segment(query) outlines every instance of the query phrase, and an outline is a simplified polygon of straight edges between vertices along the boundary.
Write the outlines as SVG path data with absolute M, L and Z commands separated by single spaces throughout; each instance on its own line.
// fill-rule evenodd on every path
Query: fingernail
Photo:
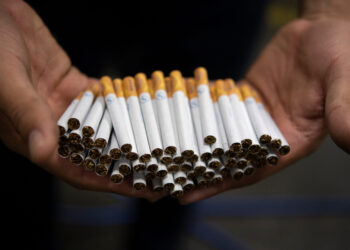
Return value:
M 36 162 L 37 158 L 38 158 L 41 147 L 43 143 L 44 138 L 42 134 L 39 130 L 34 130 L 30 133 L 29 138 L 28 146 L 29 148 L 30 159 L 34 162 Z

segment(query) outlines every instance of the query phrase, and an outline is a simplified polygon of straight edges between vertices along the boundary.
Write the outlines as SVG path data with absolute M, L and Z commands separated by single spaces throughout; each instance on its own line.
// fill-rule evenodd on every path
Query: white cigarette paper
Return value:
M 134 172 L 133 175 L 133 187 L 137 190 L 141 190 L 145 188 L 146 186 L 146 180 L 145 176 L 144 171 L 139 171 L 141 172 Z
M 185 183 L 187 177 L 185 173 L 186 172 L 179 170 L 181 171 L 178 171 L 173 174 L 175 183 L 181 184 Z
M 175 183 L 174 188 L 170 193 L 171 195 L 172 196 L 176 198 L 178 198 L 182 196 L 183 194 L 183 189 L 181 184 Z
M 153 191 L 160 192 L 163 190 L 162 180 L 158 177 L 154 178 L 152 180 L 152 187 Z
M 175 185 L 173 175 L 172 173 L 167 173 L 162 179 L 162 185 L 164 189 L 169 191 L 173 190 Z
M 122 183 L 124 179 L 124 175 L 120 172 L 120 166 L 119 162 L 115 161 L 113 164 L 113 167 L 112 172 L 110 177 L 111 181 L 117 184 L 118 184 Z
M 118 160 L 121 156 L 121 152 L 116 136 L 114 131 L 112 131 L 111 134 L 110 140 L 110 144 L 108 153 L 113 160 Z
M 201 121 L 202 135 L 206 143 L 210 144 L 215 143 L 219 136 L 213 104 L 210 94 L 208 83 L 208 78 L 206 70 L 203 68 L 197 68 L 194 73 L 196 82 L 198 97 L 199 101 L 200 119 Z
M 244 173 L 245 172 L 241 169 L 236 167 L 237 168 L 232 168 L 230 172 L 232 177 L 233 178 L 238 181 L 239 180 L 243 177 Z
M 109 140 L 112 129 L 112 123 L 110 115 L 108 111 L 109 110 L 105 110 L 99 125 L 95 139 L 96 139 L 95 141 L 99 147 L 103 147 L 103 145 L 106 146 Z M 100 142 L 100 143 L 97 142 L 101 141 Z
M 75 98 L 69 105 L 68 107 L 61 116 L 57 122 L 58 127 L 59 125 L 60 131 L 60 135 L 62 135 L 68 131 L 68 121 L 71 116 L 73 113 L 79 102 L 79 99 L 77 98 Z
M 148 171 L 155 172 L 158 170 L 158 162 L 156 158 L 154 157 L 152 157 L 150 161 L 146 163 L 146 168 Z
M 101 80 L 102 85 L 103 83 L 104 89 L 104 93 L 106 104 L 114 130 L 115 131 L 118 142 L 120 144 L 121 148 L 124 153 L 129 152 L 131 151 L 132 147 L 130 143 L 131 140 L 129 136 L 129 133 L 126 133 L 127 130 L 125 120 L 120 118 L 124 117 L 123 116 L 120 105 L 117 99 L 112 83 L 111 79 L 109 77 L 105 77 L 101 78 Z
M 138 92 L 140 107 L 141 107 L 142 115 L 147 135 L 149 147 L 153 156 L 157 157 L 161 156 L 163 152 L 163 148 L 160 134 L 158 130 L 157 119 L 156 121 L 155 114 L 153 108 L 151 97 L 148 87 L 147 80 L 146 76 L 142 73 L 140 73 L 135 76 L 135 80 Z
M 137 150 L 140 156 L 140 161 L 144 162 L 148 162 L 151 158 L 151 154 L 148 142 L 145 126 L 143 119 L 139 102 L 137 96 L 135 84 L 133 77 L 126 77 L 123 81 L 123 88 L 126 94 L 127 100 L 126 100 L 128 108 L 129 114 L 130 119 L 133 131 L 136 144 Z
M 156 171 L 156 175 L 160 177 L 163 177 L 168 173 L 166 165 L 160 162 L 159 161 L 158 168 Z
M 155 94 L 155 100 L 156 110 L 160 132 L 161 132 L 161 137 L 163 146 L 166 153 L 170 154 L 174 154 L 178 151 L 177 146 L 178 146 L 176 142 L 177 138 L 176 138 L 174 133 L 175 129 L 173 126 L 169 104 L 166 90 L 165 85 L 163 73 L 159 71 L 155 71 L 152 75 L 152 78 L 154 82 Z
M 90 137 L 96 132 L 101 119 L 105 108 L 105 104 L 104 97 L 102 96 L 98 96 L 94 102 L 83 124 L 83 132 L 84 136 L 89 137 Z
M 93 84 L 85 91 L 76 107 L 68 121 L 68 126 L 71 130 L 80 128 L 82 123 L 89 111 L 92 104 L 94 100 L 95 95 L 99 92 L 99 85 L 97 84 Z

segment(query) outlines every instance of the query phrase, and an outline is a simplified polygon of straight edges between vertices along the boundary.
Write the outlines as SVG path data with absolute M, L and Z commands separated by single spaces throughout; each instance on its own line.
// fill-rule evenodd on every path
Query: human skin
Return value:
M 255 183 L 277 172 L 314 151 L 328 133 L 338 145 L 346 151 L 350 153 L 350 123 L 345 118 L 350 111 L 350 88 L 345 80 L 349 79 L 350 65 L 349 49 L 350 43 L 349 22 L 346 18 L 346 12 L 342 15 L 333 15 L 345 9 L 336 4 L 331 15 L 326 8 L 318 8 L 305 2 L 303 16 L 281 29 L 262 52 L 242 81 L 251 84 L 261 95 L 265 105 L 269 110 L 291 146 L 291 153 L 281 159 L 278 165 L 273 168 L 265 168 L 257 170 L 256 174 L 245 178 L 241 181 L 227 180 L 221 185 L 212 186 L 205 189 L 197 189 L 181 198 L 180 202 L 185 204 L 203 199 L 232 188 L 237 188 Z M 75 96 L 95 80 L 86 76 L 73 66 L 68 56 L 51 35 L 47 27 L 29 5 L 19 0 L 1 0 L 0 5 L 0 59 L 0 103 L 0 138 L 10 149 L 29 158 L 32 162 L 77 188 L 97 191 L 112 192 L 128 196 L 145 198 L 152 201 L 159 199 L 165 194 L 155 194 L 148 190 L 136 191 L 126 182 L 120 185 L 116 185 L 109 181 L 108 177 L 103 178 L 72 165 L 69 161 L 59 158 L 56 153 L 58 133 L 56 121 Z M 327 4 L 326 0 L 318 3 Z

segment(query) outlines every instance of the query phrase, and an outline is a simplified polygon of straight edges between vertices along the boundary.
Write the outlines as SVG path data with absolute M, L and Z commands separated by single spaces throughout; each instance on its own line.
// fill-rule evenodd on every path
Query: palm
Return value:
M 301 19 L 288 25 L 278 33 L 265 49 L 247 74 L 245 79 L 241 81 L 250 84 L 256 88 L 260 94 L 266 107 L 270 112 L 291 146 L 291 152 L 287 156 L 283 156 L 276 167 L 268 167 L 257 170 L 256 174 L 245 178 L 240 181 L 227 180 L 221 185 L 197 190 L 184 196 L 182 202 L 187 203 L 205 198 L 232 188 L 244 186 L 254 183 L 267 177 L 314 151 L 321 142 L 326 134 L 326 126 L 327 116 L 331 115 L 333 107 L 327 103 L 325 94 L 331 80 L 343 69 L 334 62 L 346 56 L 343 50 L 350 41 L 349 35 L 341 31 L 348 28 L 348 24 L 336 22 L 322 22 L 312 23 Z
M 38 93 L 42 100 L 44 105 L 48 105 L 53 117 L 56 121 L 69 104 L 80 91 L 84 90 L 92 79 L 87 77 L 72 66 L 69 58 L 63 50 L 57 43 L 41 20 L 33 10 L 24 2 L 17 2 L 12 3 L 9 1 L 7 5 L 12 16 L 7 15 L 4 12 L 2 25 L 0 25 L 0 38 L 5 49 L 0 50 L 0 54 L 9 62 L 13 62 L 17 74 L 24 74 L 29 80 L 36 93 Z M 148 190 L 142 192 L 133 190 L 130 185 L 130 182 L 125 182 L 121 185 L 115 185 L 108 178 L 98 177 L 95 173 L 85 171 L 80 167 L 73 166 L 68 160 L 62 159 L 55 152 L 42 166 L 46 170 L 68 182 L 76 187 L 98 191 L 116 192 L 125 195 L 143 197 L 150 199 L 155 199 L 163 194 L 155 195 Z M 28 155 L 26 144 L 9 122 L 5 116 L 0 116 L 3 125 L 2 129 L 6 130 L 11 140 L 2 139 L 8 147 L 24 155 Z M 11 33 L 11 37 L 6 35 Z M 1 67 L 6 67 L 6 65 L 1 65 Z M 25 69 L 23 72 L 19 69 Z

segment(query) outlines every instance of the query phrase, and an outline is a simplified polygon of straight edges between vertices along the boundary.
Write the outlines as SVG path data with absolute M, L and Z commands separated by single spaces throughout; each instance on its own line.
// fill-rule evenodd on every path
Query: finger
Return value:
M 327 126 L 329 130 L 330 135 L 336 144 L 341 148 L 348 153 L 350 153 L 350 122 L 349 118 L 350 114 L 350 86 L 349 82 L 350 78 L 350 65 L 345 63 L 341 61 L 335 63 L 335 64 L 327 82 L 326 93 L 326 102 L 325 113 Z
M 25 145 L 28 150 L 30 159 L 35 163 L 42 166 L 45 162 L 54 151 L 57 141 L 58 133 L 56 124 L 49 107 L 45 101 L 37 94 L 33 87 L 24 65 L 14 59 L 10 58 L 11 64 L 3 65 L 5 64 L 0 64 L 0 82 L 1 86 L 0 99 L 0 112 L 7 117 L 13 127 L 21 137 Z

